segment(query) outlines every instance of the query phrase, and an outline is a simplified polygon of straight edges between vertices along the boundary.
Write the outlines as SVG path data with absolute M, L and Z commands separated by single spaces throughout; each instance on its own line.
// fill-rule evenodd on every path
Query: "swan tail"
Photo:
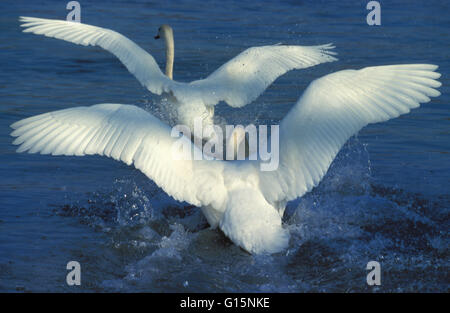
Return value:
M 289 241 L 289 232 L 282 227 L 281 218 L 277 211 L 272 206 L 268 204 L 260 193 L 251 189 L 239 189 L 231 192 L 227 208 L 220 223 L 220 228 L 233 242 L 247 251 L 254 254 L 261 254 L 266 253 L 270 254 L 280 252 L 287 248 Z

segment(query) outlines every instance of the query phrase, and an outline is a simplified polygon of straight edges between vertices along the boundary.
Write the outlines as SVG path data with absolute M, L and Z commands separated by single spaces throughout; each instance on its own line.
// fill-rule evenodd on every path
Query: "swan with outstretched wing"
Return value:
M 103 155 L 133 165 L 175 199 L 187 202 L 201 208 L 211 226 L 218 227 L 235 243 L 251 253 L 275 253 L 287 248 L 290 233 L 281 225 L 286 202 L 302 196 L 316 186 L 322 179 L 336 155 L 345 142 L 367 124 L 385 121 L 406 113 L 440 94 L 436 89 L 441 85 L 437 80 L 440 76 L 435 65 L 420 64 L 366 67 L 360 70 L 345 70 L 327 75 L 312 82 L 298 101 L 280 123 L 279 167 L 272 171 L 260 171 L 261 161 L 247 161 L 192 160 L 191 154 L 196 148 L 187 137 L 175 138 L 171 136 L 171 128 L 144 110 L 135 106 L 118 104 L 100 104 L 87 107 L 78 107 L 42 114 L 19 121 L 11 125 L 14 130 L 11 135 L 17 137 L 13 143 L 19 145 L 18 152 L 24 152 L 59 155 Z M 192 150 L 173 150 L 177 140 L 185 140 L 187 145 L 191 145 Z
M 77 22 L 29 17 L 19 17 L 25 32 L 51 37 L 82 45 L 98 46 L 115 55 L 146 89 L 158 95 L 165 94 L 175 110 L 174 115 L 179 123 L 186 125 L 193 129 L 195 118 L 200 117 L 204 126 L 213 124 L 214 106 L 222 100 L 232 107 L 241 107 L 253 101 L 271 84 L 280 76 L 293 69 L 304 69 L 321 63 L 335 61 L 335 52 L 330 50 L 334 48 L 331 44 L 314 46 L 274 45 L 249 48 L 226 63 L 206 78 L 187 83 L 172 81 L 174 56 L 174 41 L 172 27 L 163 24 L 159 29 L 158 34 L 155 38 L 164 38 L 166 46 L 166 74 L 162 72 L 152 56 L 128 38 L 114 31 L 107 29 Z

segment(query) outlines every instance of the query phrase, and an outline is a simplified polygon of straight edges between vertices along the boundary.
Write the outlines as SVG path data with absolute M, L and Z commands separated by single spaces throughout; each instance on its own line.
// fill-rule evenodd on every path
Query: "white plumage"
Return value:
M 437 80 L 441 75 L 435 72 L 438 66 L 425 64 L 412 64 L 372 67 L 356 70 L 343 70 L 313 81 L 280 124 L 280 163 L 277 170 L 269 172 L 260 172 L 259 161 L 211 161 L 175 160 L 171 156 L 173 144 L 177 139 L 170 136 L 171 128 L 139 107 L 117 104 L 100 104 L 89 107 L 79 107 L 47 113 L 22 120 L 11 125 L 15 139 L 14 144 L 20 145 L 18 152 L 25 152 L 60 155 L 77 155 L 96 154 L 103 155 L 134 165 L 175 199 L 188 202 L 201 208 L 212 227 L 219 226 L 232 241 L 251 253 L 273 253 L 281 251 L 288 245 L 289 233 L 282 226 L 281 220 L 286 202 L 301 196 L 318 184 L 325 174 L 342 145 L 367 124 L 385 121 L 406 113 L 440 94 L 435 88 L 441 85 Z M 190 145 L 190 139 L 184 138 Z
M 164 93 L 172 103 L 176 111 L 174 115 L 180 123 L 193 129 L 195 117 L 202 117 L 205 126 L 213 124 L 214 107 L 218 102 L 223 101 L 234 107 L 241 107 L 253 101 L 276 79 L 290 70 L 307 68 L 321 63 L 335 61 L 334 52 L 329 50 L 334 48 L 331 44 L 315 46 L 292 46 L 278 45 L 255 47 L 247 49 L 226 63 L 206 78 L 187 83 L 174 81 L 162 73 L 154 58 L 132 41 L 117 32 L 107 29 L 90 25 L 68 21 L 36 18 L 32 17 L 21 17 L 23 31 L 55 38 L 82 45 L 99 46 L 115 55 L 138 80 L 143 86 L 153 93 L 160 95 Z M 169 40 L 174 41 L 170 31 Z

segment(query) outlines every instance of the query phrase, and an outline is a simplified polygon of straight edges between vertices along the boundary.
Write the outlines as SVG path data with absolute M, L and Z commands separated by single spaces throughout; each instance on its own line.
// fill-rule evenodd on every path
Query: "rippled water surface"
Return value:
M 449 256 L 450 113 L 449 3 L 444 1 L 382 1 L 382 26 L 370 27 L 365 23 L 366 1 L 126 1 L 81 1 L 83 22 L 113 29 L 127 36 L 152 53 L 160 65 L 164 65 L 163 43 L 152 40 L 160 24 L 168 23 L 174 27 L 176 45 L 174 78 L 185 82 L 203 77 L 249 46 L 280 43 L 310 45 L 334 42 L 340 61 L 286 74 L 280 78 L 255 102 L 241 109 L 232 109 L 221 103 L 216 112 L 230 123 L 276 123 L 287 113 L 311 80 L 340 69 L 399 63 L 433 63 L 440 66 L 443 95 L 409 114 L 388 122 L 366 127 L 344 147 L 319 186 L 304 197 L 288 204 L 283 221 L 291 234 L 289 249 L 283 253 L 269 256 L 252 256 L 235 246 L 219 230 L 211 230 L 198 208 L 174 201 L 138 171 L 121 163 L 99 157 L 56 157 L 15 153 L 8 125 L 22 118 L 49 111 L 83 105 L 111 102 L 138 105 L 161 117 L 165 117 L 161 99 L 144 90 L 116 58 L 98 48 L 82 47 L 52 39 L 21 33 L 17 18 L 21 15 L 64 19 L 66 14 L 64 1 L 0 1 L 0 291 L 255 291 L 308 292 L 313 291 L 362 292 L 449 291 Z M 366 263 L 371 260 L 379 261 L 382 268 L 382 285 L 375 288 L 366 286 Z M 65 280 L 69 260 L 81 262 L 82 286 L 67 287 Z

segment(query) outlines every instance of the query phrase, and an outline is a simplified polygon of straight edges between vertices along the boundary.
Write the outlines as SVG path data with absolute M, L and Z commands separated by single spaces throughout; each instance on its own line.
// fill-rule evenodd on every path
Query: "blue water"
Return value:
M 366 24 L 366 1 L 160 1 L 150 3 L 146 1 L 81 1 L 83 22 L 113 29 L 127 36 L 152 54 L 160 65 L 164 66 L 164 50 L 161 42 L 152 40 L 160 24 L 168 23 L 174 28 L 176 45 L 175 80 L 188 81 L 204 77 L 247 47 L 279 43 L 309 45 L 334 42 L 340 61 L 290 73 L 279 79 L 255 102 L 241 109 L 231 109 L 222 103 L 215 111 L 230 123 L 256 123 L 277 122 L 285 115 L 312 79 L 343 69 L 397 63 L 433 63 L 440 66 L 442 95 L 407 115 L 388 122 L 366 127 L 344 147 L 321 184 L 310 193 L 288 205 L 284 221 L 292 236 L 288 252 L 270 256 L 251 256 L 235 246 L 219 231 L 209 229 L 198 208 L 183 205 L 171 199 L 141 173 L 121 163 L 99 157 L 56 157 L 15 153 L 8 125 L 25 117 L 58 109 L 109 102 L 139 105 L 164 119 L 161 99 L 144 90 L 116 58 L 98 48 L 82 47 L 52 39 L 21 33 L 17 19 L 19 15 L 66 19 L 65 1 L 15 1 L 0 1 L 0 291 L 124 291 L 256 291 L 308 292 L 315 291 L 354 292 L 408 292 L 449 291 L 449 272 L 450 96 L 449 3 L 445 1 L 381 1 L 382 26 L 370 27 Z M 366 285 L 366 263 L 372 259 L 381 263 L 382 286 L 370 287 Z M 81 263 L 82 283 L 78 288 L 66 285 L 66 263 L 72 260 Z

